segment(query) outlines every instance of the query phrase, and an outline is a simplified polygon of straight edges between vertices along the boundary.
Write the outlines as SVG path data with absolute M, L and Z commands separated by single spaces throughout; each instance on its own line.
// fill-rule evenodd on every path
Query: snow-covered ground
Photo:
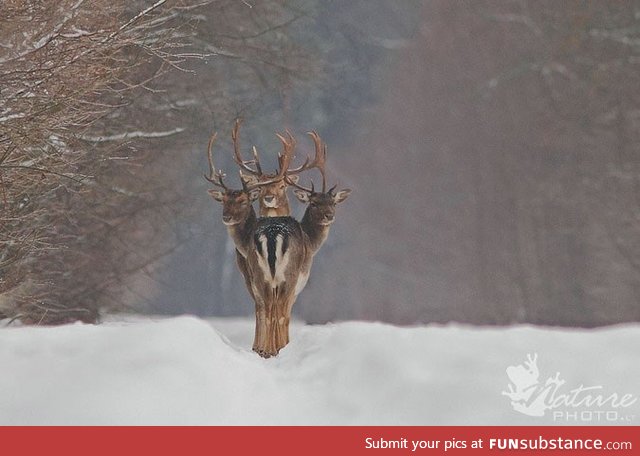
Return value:
M 290 345 L 276 358 L 263 360 L 250 351 L 254 322 L 247 320 L 124 317 L 96 326 L 78 324 L 52 328 L 2 327 L 0 335 L 0 425 L 13 424 L 415 424 L 606 424 L 605 410 L 621 424 L 638 424 L 640 385 L 640 325 L 630 325 L 594 330 L 541 329 L 532 327 L 482 328 L 456 325 L 401 328 L 376 323 L 350 322 L 320 326 L 294 325 Z M 585 405 L 585 394 L 608 396 L 615 393 L 622 404 Z M 503 391 L 511 393 L 516 405 L 536 417 L 516 411 Z M 546 410 L 542 400 L 562 400 L 566 402 Z M 559 417 L 565 410 L 578 415 L 578 422 L 573 418 Z M 538 355 L 534 365 L 523 364 L 533 353 Z M 579 387 L 602 387 L 571 394 Z

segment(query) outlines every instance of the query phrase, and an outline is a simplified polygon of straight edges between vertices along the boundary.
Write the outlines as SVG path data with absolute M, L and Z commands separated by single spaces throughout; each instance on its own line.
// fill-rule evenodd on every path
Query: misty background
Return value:
M 454 321 L 481 324 L 525 323 L 590 327 L 640 319 L 640 8 L 633 2 L 571 1 L 334 1 L 304 0 L 253 2 L 213 2 L 190 14 L 190 45 L 205 56 L 186 63 L 187 71 L 171 71 L 155 82 L 161 104 L 133 103 L 129 114 L 147 129 L 180 132 L 144 141 L 136 148 L 161 158 L 133 174 L 134 180 L 147 175 L 153 185 L 144 194 L 171 195 L 161 207 L 117 236 L 127 253 L 143 251 L 151 258 L 117 276 L 110 297 L 122 308 L 151 313 L 229 316 L 253 314 L 253 304 L 235 264 L 234 248 L 221 221 L 221 207 L 206 193 L 206 147 L 210 133 L 217 131 L 216 162 L 239 187 L 231 157 L 230 134 L 234 117 L 244 118 L 241 141 L 246 152 L 254 143 L 272 169 L 279 145 L 274 133 L 289 127 L 298 141 L 298 163 L 313 147 L 305 132 L 316 129 L 328 146 L 327 180 L 354 192 L 339 208 L 329 238 L 316 257 L 309 282 L 294 306 L 294 316 L 309 323 L 356 319 L 404 324 Z M 294 214 L 299 219 L 304 209 L 296 200 Z
M 301 19 L 291 32 L 302 43 L 309 42 L 325 65 L 322 79 L 289 94 L 288 105 L 278 97 L 267 108 L 245 115 L 245 125 L 265 125 L 243 142 L 273 153 L 277 146 L 273 132 L 289 126 L 298 138 L 301 157 L 311 146 L 302 133 L 316 128 L 329 145 L 329 180 L 354 189 L 353 195 L 340 208 L 328 241 L 317 256 L 309 283 L 293 310 L 298 317 L 312 323 L 349 319 L 381 320 L 394 323 L 458 321 L 495 324 L 518 322 L 588 326 L 640 319 L 639 141 L 640 111 L 637 104 L 640 57 L 640 11 L 632 3 L 548 2 L 534 6 L 527 2 L 354 2 L 317 2 L 313 16 Z M 205 168 L 194 166 L 194 200 L 204 200 L 201 216 L 186 223 L 193 236 L 168 262 L 162 278 L 166 285 L 151 302 L 150 311 L 173 313 L 191 312 L 200 315 L 250 315 L 254 309 L 234 263 L 234 253 L 220 219 L 220 207 L 208 198 L 198 171 Z M 191 146 L 204 158 L 207 130 Z M 230 124 L 218 126 L 219 134 L 229 136 Z

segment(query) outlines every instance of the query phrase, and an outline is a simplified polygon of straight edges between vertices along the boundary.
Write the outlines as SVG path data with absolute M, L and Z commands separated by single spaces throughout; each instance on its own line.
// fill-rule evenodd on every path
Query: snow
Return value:
M 4 123 L 4 122 L 18 118 L 24 118 L 26 114 L 22 113 L 18 113 L 16 114 L 12 114 L 1 117 L 0 118 L 0 123 Z
M 629 325 L 591 330 L 573 330 L 528 327 L 488 328 L 455 325 L 402 328 L 378 323 L 352 322 L 313 326 L 294 323 L 290 343 L 277 358 L 262 359 L 250 351 L 254 323 L 247 319 L 223 319 L 120 317 L 98 325 L 77 324 L 57 327 L 4 327 L 0 329 L 0 425 L 101 425 L 253 424 L 257 425 L 306 424 L 454 425 L 459 424 L 610 424 L 601 422 L 558 422 L 550 416 L 529 416 L 514 410 L 504 392 L 510 382 L 505 369 L 525 363 L 527 354 L 536 353 L 542 382 L 559 371 L 565 388 L 594 385 L 602 386 L 602 393 L 640 395 L 640 325 Z M 622 414 L 639 416 L 638 401 L 618 412 Z

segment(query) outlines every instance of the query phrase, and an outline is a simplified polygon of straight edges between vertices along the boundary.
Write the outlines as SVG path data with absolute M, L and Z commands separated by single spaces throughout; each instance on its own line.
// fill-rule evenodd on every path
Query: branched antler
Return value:
M 239 130 L 242 123 L 242 119 L 236 119 L 232 133 L 232 137 L 234 149 L 234 160 L 239 167 L 246 172 L 252 175 L 259 176 L 263 175 L 262 169 L 259 160 L 258 152 L 255 146 L 252 148 L 253 160 L 245 161 L 242 157 L 239 142 Z M 256 169 L 251 168 L 248 164 L 255 164 Z
M 212 153 L 212 147 L 215 142 L 217 137 L 217 133 L 213 133 L 209 139 L 208 148 L 208 156 L 209 172 L 209 176 L 204 175 L 205 179 L 214 185 L 223 188 L 224 190 L 228 190 L 227 186 L 224 184 L 223 179 L 226 175 L 220 170 L 216 170 L 213 160 Z
M 326 192 L 326 174 L 325 170 L 327 151 L 327 147 L 315 130 L 307 133 L 313 139 L 315 147 L 315 155 L 313 161 L 308 157 L 300 167 L 288 170 L 286 176 L 298 174 L 303 171 L 315 168 L 317 168 L 321 174 L 322 178 L 322 192 Z M 289 184 L 307 192 L 314 193 L 314 185 L 312 180 L 311 182 L 311 188 L 304 187 L 290 180 L 286 180 Z M 335 186 L 328 191 L 331 192 L 335 189 Z
M 293 159 L 296 142 L 294 138 L 289 130 L 285 130 L 286 132 L 287 138 L 286 138 L 276 132 L 276 135 L 282 143 L 283 149 L 281 153 L 278 153 L 278 157 L 279 169 L 277 174 L 283 178 L 290 173 L 289 167 Z
M 282 135 L 276 134 L 282 143 L 283 149 L 278 158 L 280 166 L 279 171 L 273 176 L 267 179 L 259 180 L 249 186 L 242 177 L 242 169 L 258 176 L 263 176 L 262 170 L 258 163 L 257 150 L 253 147 L 257 170 L 252 169 L 245 164 L 249 162 L 243 161 L 240 155 L 237 138 L 241 120 L 236 120 L 234 128 L 232 132 L 232 138 L 234 145 L 234 159 L 241 168 L 240 172 L 242 185 L 244 190 L 248 191 L 280 181 L 286 178 L 286 173 L 293 157 L 296 142 L 290 132 L 287 131 L 288 138 L 283 137 Z M 214 185 L 222 188 L 228 191 L 228 187 L 224 184 L 223 180 L 226 176 L 224 172 L 216 169 L 213 159 L 212 149 L 217 137 L 217 133 L 213 133 L 209 139 L 208 150 L 209 176 L 204 175 L 205 179 Z

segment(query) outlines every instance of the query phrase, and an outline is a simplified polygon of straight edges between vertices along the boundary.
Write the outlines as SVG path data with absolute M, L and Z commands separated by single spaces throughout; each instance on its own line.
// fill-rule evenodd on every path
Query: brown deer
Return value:
M 297 189 L 295 193 L 299 200 L 308 204 L 301 222 L 297 221 L 291 217 L 271 217 L 258 219 L 254 232 L 254 248 L 248 250 L 247 264 L 257 308 L 264 309 L 264 317 L 257 318 L 256 341 L 257 352 L 266 357 L 276 355 L 289 341 L 289 325 L 292 307 L 297 296 L 306 285 L 314 257 L 326 239 L 331 225 L 335 220 L 335 206 L 346 199 L 352 190 L 346 189 L 335 193 L 335 186 L 327 191 L 325 175 L 326 147 L 315 132 L 311 132 L 316 148 L 316 155 L 313 162 L 306 161 L 304 166 L 318 168 L 322 175 L 323 186 L 321 192 L 315 192 L 313 186 L 309 189 L 290 181 Z
M 255 183 L 251 185 L 242 180 L 242 190 L 234 190 L 227 187 L 223 180 L 225 175 L 222 171 L 216 170 L 211 152 L 217 136 L 215 132 L 210 138 L 208 148 L 209 175 L 203 176 L 208 181 L 223 191 L 211 189 L 207 191 L 215 200 L 221 202 L 223 207 L 223 222 L 236 247 L 236 262 L 244 278 L 247 288 L 253 299 L 257 303 L 253 290 L 252 281 L 246 258 L 253 245 L 253 235 L 257 221 L 256 214 L 252 204 L 260 196 L 260 186 L 269 185 L 282 180 L 291 158 L 293 151 L 293 144 L 280 137 L 283 142 L 282 164 L 284 165 L 280 172 L 271 179 Z M 256 307 L 256 319 L 262 314 L 262 310 Z M 258 350 L 254 341 L 254 350 Z M 255 340 L 259 339 L 256 334 Z M 260 327 L 256 323 L 256 328 Z
M 204 178 L 224 191 L 209 190 L 210 196 L 223 203 L 223 220 L 236 246 L 237 262 L 256 307 L 256 324 L 253 349 L 263 357 L 275 356 L 289 341 L 289 324 L 292 307 L 297 296 L 306 284 L 314 255 L 326 239 L 335 214 L 335 205 L 347 198 L 350 190 L 334 193 L 335 187 L 326 192 L 325 166 L 326 148 L 316 133 L 311 133 L 316 145 L 316 155 L 313 161 L 306 160 L 304 164 L 295 170 L 318 168 L 323 176 L 323 192 L 316 193 L 313 188 L 309 189 L 298 185 L 286 176 L 292 157 L 295 143 L 290 134 L 288 140 L 278 134 L 283 145 L 279 172 L 270 179 L 251 185 L 243 181 L 243 190 L 230 190 L 223 182 L 224 173 L 215 169 L 212 156 L 212 147 L 216 135 L 211 136 L 208 149 L 209 175 Z M 264 217 L 257 219 L 251 202 L 259 197 L 259 187 L 287 178 L 288 183 L 297 187 L 296 196 L 308 205 L 301 223 L 288 216 Z
M 278 155 L 279 170 L 273 174 L 263 172 L 256 146 L 252 147 L 253 160 L 244 160 L 241 154 L 241 148 L 239 144 L 239 131 L 242 121 L 237 118 L 232 134 L 234 149 L 234 160 L 241 170 L 241 179 L 250 186 L 261 182 L 259 201 L 259 213 L 260 217 L 290 216 L 290 207 L 287 192 L 290 183 L 297 183 L 299 173 L 311 167 L 308 159 L 301 167 L 286 170 L 287 179 L 274 179 L 278 176 L 282 176 L 283 160 L 288 159 L 282 154 Z M 295 141 L 287 130 L 288 142 L 295 148 Z M 277 135 L 282 142 L 286 140 L 281 136 Z
M 294 182 L 289 182 L 296 187 L 294 194 L 298 200 L 308 205 L 307 206 L 300 224 L 305 237 L 305 246 L 310 256 L 308 267 L 298 283 L 298 288 L 296 295 L 303 289 L 306 284 L 313 257 L 328 237 L 330 227 L 334 221 L 336 205 L 344 201 L 351 192 L 350 188 L 336 192 L 336 184 L 326 192 L 326 177 L 325 173 L 326 147 L 316 132 L 312 130 L 309 134 L 315 143 L 316 157 L 311 164 L 320 171 L 322 178 L 322 192 L 314 192 L 313 181 L 310 188 L 301 186 Z

